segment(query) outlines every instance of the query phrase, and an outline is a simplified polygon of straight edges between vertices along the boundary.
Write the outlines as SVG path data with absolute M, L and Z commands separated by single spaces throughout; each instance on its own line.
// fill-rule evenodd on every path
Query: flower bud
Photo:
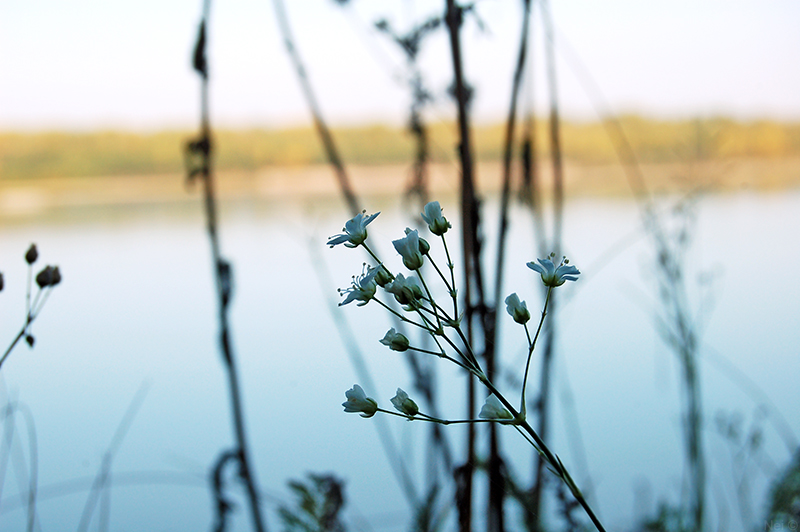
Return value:
M 418 405 L 412 400 L 408 396 L 402 389 L 398 388 L 395 396 L 391 400 L 392 404 L 397 410 L 406 415 L 412 417 L 416 415 L 419 411 Z
M 530 314 L 527 308 L 525 301 L 520 301 L 516 293 L 513 293 L 505 299 L 508 314 L 512 316 L 515 322 L 525 325 L 530 319 Z
M 51 286 L 55 286 L 61 282 L 61 276 L 60 271 L 58 266 L 54 266 L 52 276 Z
M 380 342 L 395 351 L 402 352 L 406 351 L 409 347 L 409 342 L 408 338 L 401 334 L 396 332 L 395 328 L 391 328 Z
M 35 279 L 38 286 L 42 289 L 53 284 L 55 276 L 53 267 L 48 265 L 42 270 L 37 274 Z M 59 278 L 60 281 L 60 275 Z
M 359 385 L 355 384 L 351 389 L 345 392 L 346 398 L 347 399 L 342 405 L 346 412 L 351 412 L 360 413 L 362 417 L 366 418 L 371 417 L 377 412 L 378 406 L 375 400 L 366 396 L 364 391 Z
M 382 287 L 382 288 L 392 282 L 393 277 L 383 265 L 379 265 L 374 279 L 378 286 Z
M 424 239 L 420 237 L 419 240 L 419 248 L 420 252 L 423 256 L 428 254 L 428 253 L 430 249 L 430 244 Z
M 423 298 L 422 290 L 417 283 L 416 278 L 411 275 L 407 280 L 401 272 L 390 284 L 386 285 L 385 290 L 393 295 L 398 303 L 407 307 L 407 309 L 412 308 L 419 308 L 421 299 Z
M 38 252 L 35 244 L 31 244 L 30 248 L 28 250 L 25 255 L 26 262 L 30 265 L 36 261 L 38 257 Z
M 452 227 L 450 223 L 443 217 L 441 207 L 438 201 L 434 201 L 425 205 L 422 215 L 423 220 L 427 223 L 432 233 L 438 236 L 442 236 L 448 229 Z
M 410 270 L 418 270 L 423 264 L 423 257 L 420 246 L 420 241 L 417 230 L 411 230 L 407 229 L 405 238 L 396 240 L 392 242 L 395 248 L 402 258 L 404 266 Z

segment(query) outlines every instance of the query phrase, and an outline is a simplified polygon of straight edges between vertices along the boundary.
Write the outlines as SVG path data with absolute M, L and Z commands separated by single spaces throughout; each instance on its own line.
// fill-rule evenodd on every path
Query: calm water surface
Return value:
M 112 531 L 207 530 L 212 522 L 208 467 L 232 442 L 224 375 L 216 345 L 215 307 L 208 243 L 199 206 L 72 214 L 48 222 L 28 221 L 0 226 L 0 266 L 6 285 L 0 296 L 0 334 L 9 341 L 23 323 L 25 272 L 22 256 L 31 242 L 38 243 L 42 263 L 59 263 L 64 276 L 35 325 L 36 348 L 18 347 L 1 371 L 5 397 L 28 405 L 35 421 L 41 530 L 48 531 L 77 528 L 91 482 L 131 401 L 144 385 L 147 393 L 113 460 L 111 491 L 104 502 Z M 323 246 L 327 237 L 339 231 L 346 217 L 337 197 L 326 204 L 228 205 L 221 211 L 222 251 L 234 264 L 233 338 L 241 370 L 251 447 L 272 530 L 276 528 L 275 505 L 289 499 L 285 481 L 313 472 L 334 472 L 346 481 L 348 520 L 356 530 L 406 530 L 409 513 L 370 420 L 341 412 L 345 389 L 362 380 L 349 359 L 331 315 L 329 299 L 360 270 L 365 257 L 357 251 Z M 640 229 L 636 206 L 627 200 L 575 200 L 566 205 L 565 251 L 584 274 L 579 282 L 563 288 L 564 303 L 559 311 L 559 349 L 556 362 L 552 444 L 582 486 L 590 487 L 598 512 L 611 529 L 626 528 L 663 498 L 679 501 L 683 474 L 679 366 L 653 328 L 658 302 L 654 287 L 652 246 Z M 697 319 L 702 323 L 704 432 L 709 471 L 709 514 L 712 524 L 727 519 L 729 530 L 741 529 L 735 488 L 744 474 L 750 477 L 747 518 L 758 525 L 763 514 L 768 477 L 785 465 L 790 455 L 769 414 L 765 418 L 758 406 L 777 407 L 795 435 L 800 434 L 800 283 L 793 274 L 800 259 L 800 193 L 744 194 L 699 198 L 694 211 L 693 243 L 687 255 L 687 279 Z M 386 407 L 398 386 L 415 395 L 402 358 L 377 343 L 392 323 L 375 304 L 336 310 L 346 317 L 366 358 L 375 388 L 366 390 Z M 528 214 L 514 212 L 504 295 L 516 291 L 535 315 L 542 302 L 538 282 L 524 264 L 536 257 Z M 28 442 L 24 423 L 18 424 L 2 496 L 0 531 L 21 530 L 26 520 L 18 494 L 27 472 Z M 717 434 L 716 416 L 739 415 L 743 432 L 760 426 L 764 439 L 761 466 L 742 462 L 739 449 Z M 370 227 L 370 235 L 397 270 L 399 261 L 389 244 L 412 222 L 386 199 L 367 204 L 367 210 L 384 212 Z M 424 425 L 386 418 L 387 425 L 412 461 L 414 476 L 424 478 Z M 443 416 L 463 417 L 462 378 L 450 367 L 440 365 Z M 501 331 L 504 364 L 520 372 L 525 336 L 503 312 Z M 503 438 L 519 478 L 529 478 L 532 456 L 511 429 Z M 245 512 L 236 512 L 234 530 L 248 530 Z M 494 224 L 486 228 L 488 256 L 493 256 Z M 447 427 L 456 448 L 462 443 L 462 429 Z M 445 212 L 458 227 L 455 205 L 445 202 Z M 487 203 L 486 219 L 495 218 L 496 203 Z

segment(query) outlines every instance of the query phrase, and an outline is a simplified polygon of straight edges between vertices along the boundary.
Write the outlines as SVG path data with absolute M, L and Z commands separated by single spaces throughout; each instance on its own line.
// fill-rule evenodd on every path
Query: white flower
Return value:
M 504 420 L 513 420 L 512 414 L 507 410 L 496 396 L 492 393 L 486 400 L 479 414 L 479 418 L 483 419 L 503 421 Z
M 443 217 L 441 207 L 438 201 L 428 202 L 424 207 L 424 212 L 421 214 L 423 219 L 428 225 L 431 232 L 438 236 L 442 236 L 448 229 L 452 227 L 450 223 Z
M 541 274 L 542 282 L 549 287 L 555 287 L 563 285 L 567 280 L 572 281 L 576 281 L 580 271 L 575 267 L 568 264 L 570 260 L 563 258 L 561 262 L 557 267 L 551 260 L 553 253 L 550 258 L 542 259 L 538 259 L 539 265 L 528 261 L 527 266 L 533 270 Z
M 505 299 L 508 314 L 512 316 L 515 322 L 523 325 L 528 322 L 530 318 L 530 314 L 527 308 L 525 301 L 520 301 L 520 300 L 516 293 L 513 293 Z
M 365 215 L 366 211 L 362 211 L 353 218 L 347 221 L 343 229 L 345 233 L 331 237 L 327 243 L 331 248 L 339 244 L 344 243 L 346 247 L 354 248 L 363 243 L 367 237 L 367 233 L 366 226 L 374 220 L 381 212 L 370 215 Z
M 406 278 L 400 272 L 391 283 L 387 284 L 384 288 L 386 291 L 394 295 L 398 303 L 406 306 L 406 310 L 414 309 L 420 307 L 420 300 L 423 296 L 421 288 L 417 283 L 416 278 L 412 276 Z
M 401 334 L 396 332 L 395 328 L 391 328 L 380 342 L 381 343 L 396 351 L 402 352 L 407 350 L 409 346 L 409 342 L 408 338 Z
M 378 406 L 376 401 L 374 399 L 366 397 L 365 393 L 359 385 L 354 384 L 353 388 L 345 392 L 347 400 L 342 405 L 346 412 L 360 412 L 362 417 L 368 418 L 373 416 L 377 410 Z
M 430 244 L 423 238 L 418 236 L 419 244 L 419 251 L 423 256 L 428 254 L 430 249 Z M 408 235 L 413 231 L 409 228 L 405 228 L 405 234 Z M 415 232 L 419 232 L 415 230 Z
M 415 402 L 409 398 L 406 392 L 399 388 L 397 388 L 396 395 L 391 400 L 392 403 L 397 410 L 410 417 L 415 416 L 419 411 L 419 409 Z
M 339 303 L 339 307 L 355 301 L 361 301 L 356 306 L 362 306 L 368 303 L 374 297 L 377 287 L 375 277 L 380 268 L 371 268 L 365 264 L 361 275 L 353 277 L 351 287 L 346 289 L 338 289 L 340 295 L 346 295 L 345 300 Z
M 419 235 L 417 230 L 407 230 L 405 238 L 399 239 L 392 242 L 396 250 L 402 256 L 403 264 L 410 270 L 417 270 L 423 265 L 423 257 L 420 251 Z

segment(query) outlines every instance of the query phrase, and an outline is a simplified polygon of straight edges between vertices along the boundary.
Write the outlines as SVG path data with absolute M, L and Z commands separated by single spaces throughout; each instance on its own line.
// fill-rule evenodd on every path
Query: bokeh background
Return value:
M 558 355 L 554 373 L 553 446 L 577 474 L 609 529 L 629 530 L 657 511 L 659 502 L 679 503 L 685 495 L 679 365 L 658 334 L 653 249 L 602 119 L 612 112 L 620 118 L 663 215 L 690 235 L 685 272 L 695 318 L 700 328 L 709 530 L 764 530 L 771 488 L 796 454 L 800 414 L 797 402 L 800 284 L 791 274 L 800 257 L 800 31 L 800 5 L 791 1 L 752 2 L 711 0 L 658 3 L 552 1 L 566 178 L 564 249 L 583 273 L 559 310 Z M 0 467 L 0 530 L 19 530 L 27 523 L 24 496 L 35 464 L 38 486 L 36 530 L 79 528 L 94 477 L 113 448 L 110 480 L 89 523 L 98 530 L 208 530 L 213 520 L 209 467 L 233 441 L 224 371 L 218 351 L 214 281 L 199 184 L 188 184 L 183 168 L 183 147 L 200 125 L 200 82 L 190 63 L 202 6 L 199 1 L 74 2 L 0 2 L 0 265 L 5 285 L 0 296 L 0 337 L 10 342 L 23 324 L 28 270 L 22 256 L 34 241 L 45 264 L 58 264 L 64 277 L 33 326 L 35 348 L 19 344 L 0 370 L 4 406 L 31 412 L 27 418 L 6 408 Z M 285 482 L 328 471 L 346 483 L 345 521 L 352 530 L 407 530 L 412 516 L 371 421 L 341 413 L 345 390 L 361 380 L 333 313 L 342 313 L 365 359 L 375 388 L 366 391 L 385 406 L 397 387 L 414 389 L 403 359 L 377 343 L 392 322 L 375 306 L 337 309 L 336 287 L 345 287 L 367 256 L 324 244 L 350 216 L 325 159 L 269 2 L 213 2 L 208 35 L 211 123 L 215 133 L 220 239 L 235 276 L 231 324 L 242 380 L 248 437 L 270 529 L 278 529 L 277 508 L 294 500 Z M 400 266 L 389 242 L 417 223 L 418 206 L 407 196 L 414 142 L 405 130 L 411 100 L 405 56 L 373 23 L 383 18 L 401 32 L 444 10 L 441 2 L 303 0 L 285 5 L 297 47 L 365 210 L 381 213 L 369 231 L 389 263 Z M 496 248 L 501 145 L 522 16 L 521 2 L 476 1 L 463 29 L 466 77 L 474 89 L 472 111 L 488 258 Z M 440 29 L 424 41 L 418 64 L 432 98 L 423 111 L 431 139 L 430 193 L 459 230 L 457 140 L 447 33 Z M 519 293 L 535 314 L 542 302 L 538 281 L 524 265 L 538 253 L 533 219 L 523 204 L 513 204 L 505 291 Z M 542 26 L 536 21 L 520 112 L 537 114 L 539 138 L 546 136 L 547 97 Z M 420 483 L 425 476 L 425 428 L 389 418 L 386 424 Z M 443 414 L 463 417 L 463 379 L 452 367 L 440 366 Z M 519 368 L 524 337 L 499 309 L 503 359 L 510 368 Z M 520 471 L 531 470 L 531 453 L 511 432 L 503 438 L 510 461 Z M 245 503 L 232 488 L 234 530 L 250 530 Z M 449 427 L 455 449 L 463 447 L 463 430 Z M 550 148 L 540 147 L 545 169 Z

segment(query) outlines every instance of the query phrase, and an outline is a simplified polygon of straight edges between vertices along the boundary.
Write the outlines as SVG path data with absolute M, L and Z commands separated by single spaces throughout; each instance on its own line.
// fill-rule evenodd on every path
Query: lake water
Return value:
M 21 344 L 1 369 L 6 397 L 27 405 L 35 422 L 39 493 L 37 510 L 42 531 L 77 528 L 93 478 L 131 401 L 144 385 L 147 392 L 113 459 L 110 495 L 105 505 L 111 531 L 208 530 L 212 520 L 208 471 L 215 458 L 232 443 L 225 376 L 216 346 L 217 322 L 208 244 L 200 203 L 68 212 L 43 220 L 22 220 L 0 226 L 0 267 L 6 282 L 0 297 L 0 334 L 9 342 L 23 323 L 26 268 L 22 256 L 31 242 L 38 243 L 41 263 L 59 264 L 64 277 L 34 325 L 35 350 Z M 275 506 L 291 497 L 285 481 L 313 472 L 333 472 L 346 480 L 347 520 L 354 530 L 407 530 L 410 510 L 398 487 L 371 421 L 341 412 L 345 389 L 362 380 L 352 365 L 331 314 L 329 299 L 357 273 L 366 257 L 358 251 L 323 246 L 328 236 L 338 233 L 347 217 L 338 197 L 325 201 L 266 204 L 242 202 L 223 205 L 220 217 L 222 250 L 236 272 L 231 329 L 241 373 L 251 450 L 271 529 L 278 529 Z M 679 365 L 653 328 L 658 299 L 654 287 L 652 246 L 641 230 L 636 206 L 627 200 L 584 199 L 567 202 L 565 214 L 565 250 L 584 275 L 563 288 L 554 383 L 552 448 L 561 456 L 581 486 L 591 486 L 591 499 L 609 529 L 623 530 L 662 500 L 680 501 L 683 474 Z M 746 193 L 699 197 L 686 271 L 692 304 L 703 327 L 701 371 L 705 421 L 704 434 L 709 473 L 708 521 L 729 530 L 742 530 L 736 490 L 744 474 L 750 507 L 743 510 L 749 525 L 762 526 L 766 488 L 791 455 L 769 416 L 759 418 L 758 407 L 768 399 L 787 421 L 796 438 L 800 431 L 800 283 L 793 273 L 800 261 L 800 192 Z M 385 312 L 372 305 L 335 309 L 351 324 L 376 386 L 365 391 L 386 407 L 398 386 L 415 395 L 403 358 L 377 343 L 391 324 Z M 520 209 L 514 212 L 504 295 L 516 291 L 535 315 L 542 302 L 538 279 L 524 265 L 536 256 L 529 217 Z M 395 199 L 375 198 L 365 204 L 368 212 L 384 211 L 370 227 L 370 235 L 396 269 L 399 261 L 389 244 L 412 222 Z M 740 448 L 719 436 L 714 419 L 721 413 L 740 415 L 744 434 L 755 424 L 763 429 L 762 453 L 745 460 Z M 386 417 L 385 423 L 412 461 L 413 476 L 420 482 L 425 476 L 424 425 Z M 8 466 L 2 497 L 0 531 L 22 530 L 26 517 L 17 495 L 28 468 Z M 451 367 L 441 364 L 442 416 L 463 417 L 463 381 Z M 501 330 L 504 363 L 519 369 L 524 335 L 503 312 Z M 519 477 L 530 478 L 531 452 L 511 428 L 502 439 Z M 28 434 L 20 419 L 11 463 L 28 463 Z M 489 201 L 485 209 L 488 256 L 492 257 L 497 202 Z M 234 515 L 234 530 L 249 529 L 244 505 Z M 454 447 L 462 446 L 463 428 L 446 427 Z M 443 197 L 445 212 L 459 229 L 456 206 Z

